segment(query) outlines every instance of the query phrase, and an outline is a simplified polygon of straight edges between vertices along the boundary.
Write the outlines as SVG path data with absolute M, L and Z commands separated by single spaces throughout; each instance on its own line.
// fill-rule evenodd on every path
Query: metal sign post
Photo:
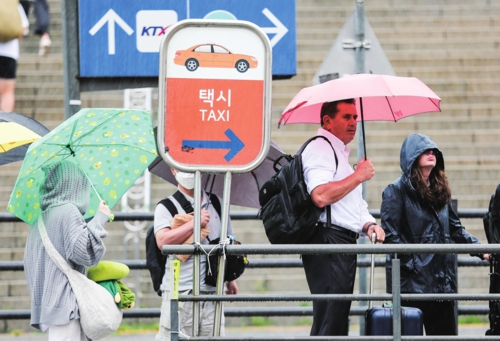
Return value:
M 365 39 L 365 25 L 364 4 L 364 0 L 356 0 L 356 11 L 355 32 L 356 40 L 354 45 L 355 51 L 355 67 L 356 73 L 365 73 L 365 49 L 370 47 L 369 43 Z M 357 160 L 360 161 L 365 156 L 364 143 L 364 137 L 362 133 L 358 133 L 362 131 L 362 124 L 357 122 Z M 367 292 L 367 272 L 366 268 L 359 268 L 359 292 L 363 294 Z M 364 334 L 366 321 L 363 316 L 360 319 L 360 334 Z M 366 182 L 362 182 L 362 198 L 366 200 Z M 367 258 L 365 254 L 359 255 L 360 259 Z M 363 301 L 359 303 L 362 306 L 366 306 L 367 302 Z M 365 239 L 361 239 L 359 243 L 365 243 Z M 350 48 L 350 45 L 345 47 Z
M 157 143 L 160 155 L 167 164 L 181 171 L 195 173 L 194 242 L 200 243 L 200 232 L 201 172 L 225 173 L 220 239 L 222 244 L 227 241 L 231 174 L 248 172 L 260 165 L 267 155 L 270 144 L 272 53 L 271 44 L 265 32 L 255 24 L 246 21 L 230 20 L 183 20 L 168 28 L 160 45 L 159 108 Z M 194 259 L 193 295 L 199 294 L 199 254 Z M 217 302 L 214 324 L 214 336 L 219 336 L 223 302 Z M 219 258 L 217 294 L 223 294 L 224 262 Z M 198 336 L 199 311 L 195 308 L 193 314 L 193 336 Z

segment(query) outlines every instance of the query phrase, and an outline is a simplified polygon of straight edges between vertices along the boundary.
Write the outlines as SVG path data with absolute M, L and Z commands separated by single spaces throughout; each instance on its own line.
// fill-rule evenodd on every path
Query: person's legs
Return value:
M 43 55 L 47 53 L 51 46 L 51 41 L 49 33 L 50 18 L 49 7 L 47 0 L 36 0 L 35 3 L 35 11 L 34 9 L 36 20 L 35 29 L 35 33 L 42 36 L 39 43 L 39 55 Z
M 170 341 L 170 331 L 171 327 L 170 320 L 170 301 L 168 297 L 169 292 L 165 291 L 162 291 L 162 298 L 161 311 L 159 325 L 159 329 L 155 339 L 157 341 Z
M 199 336 L 208 336 L 208 337 L 213 335 L 213 325 L 215 317 L 215 310 L 216 302 L 212 301 L 205 301 L 200 303 L 200 319 Z M 225 336 L 225 317 L 222 312 L 221 321 L 220 332 L 220 336 Z
M 4 79 L 0 78 L 0 110 L 7 112 L 13 112 L 15 103 L 15 85 L 16 79 Z
M 16 79 L 17 61 L 11 57 L 0 56 L 0 110 L 7 112 L 13 112 L 15 103 L 15 87 Z
M 35 33 L 38 35 L 42 35 L 45 33 L 50 33 L 49 29 L 50 19 L 49 6 L 47 0 L 36 0 L 35 2 L 34 13 L 36 18 L 35 29 Z
M 77 340 L 84 341 L 88 341 L 82 330 L 80 324 L 80 320 L 71 320 L 70 322 L 64 325 L 59 326 L 55 325 L 50 326 L 48 330 L 48 341 L 73 341 Z
M 159 330 L 156 336 L 155 341 L 171 341 L 171 308 L 168 291 L 162 291 L 162 299 L 161 312 L 159 326 Z M 179 300 L 178 305 L 179 321 L 179 325 L 180 337 L 183 333 L 186 336 L 192 336 L 192 302 L 180 302 Z M 181 295 L 186 295 L 191 291 L 190 290 L 178 293 Z
M 356 255 L 350 254 L 333 254 L 329 255 L 303 255 L 302 258 L 307 281 L 312 294 L 353 294 L 353 289 L 356 270 Z M 313 324 L 311 330 L 311 336 L 316 335 L 348 335 L 349 325 L 349 314 L 351 301 L 315 301 L 313 304 Z M 355 244 L 356 241 L 339 232 L 326 228 L 322 228 L 317 234 L 310 243 L 313 244 Z
M 402 301 L 402 306 L 413 307 L 419 308 L 423 313 L 425 332 L 426 335 L 457 335 L 457 321 L 455 315 L 455 301 Z

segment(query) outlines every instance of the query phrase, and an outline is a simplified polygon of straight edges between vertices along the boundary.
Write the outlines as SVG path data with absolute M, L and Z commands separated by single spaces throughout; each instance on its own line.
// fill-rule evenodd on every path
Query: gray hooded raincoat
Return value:
M 108 219 L 107 215 L 99 211 L 90 222 L 86 223 L 83 217 L 88 205 L 90 193 L 90 183 L 83 172 L 75 165 L 67 161 L 62 161 L 43 168 L 47 179 L 40 189 L 42 217 L 52 244 L 73 269 L 85 274 L 88 267 L 96 266 L 105 253 L 105 248 L 102 238 L 108 236 L 104 226 Z M 78 319 L 79 315 L 77 302 L 67 278 L 52 261 L 44 248 L 38 229 L 38 223 L 35 223 L 30 230 L 26 244 L 24 260 L 25 273 L 31 298 L 31 326 L 46 331 L 50 325 L 63 325 L 74 319 Z

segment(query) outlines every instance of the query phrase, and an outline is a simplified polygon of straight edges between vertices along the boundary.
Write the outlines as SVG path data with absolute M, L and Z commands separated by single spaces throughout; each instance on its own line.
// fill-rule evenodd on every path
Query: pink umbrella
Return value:
M 281 115 L 278 126 L 294 123 L 315 123 L 320 124 L 320 111 L 323 103 L 345 99 L 355 98 L 357 109 L 360 114 L 358 120 L 362 122 L 363 143 L 365 140 L 364 121 L 394 121 L 417 114 L 431 112 L 440 112 L 440 98 L 431 89 L 418 79 L 414 77 L 401 77 L 385 75 L 365 74 L 355 74 L 336 79 L 317 85 L 302 89 L 292 100 Z

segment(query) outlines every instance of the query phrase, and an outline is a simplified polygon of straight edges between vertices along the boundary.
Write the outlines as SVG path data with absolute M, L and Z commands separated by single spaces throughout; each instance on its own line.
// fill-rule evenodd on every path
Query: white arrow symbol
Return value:
M 89 32 L 93 37 L 107 22 L 108 26 L 108 55 L 115 55 L 115 23 L 119 25 L 128 35 L 131 35 L 134 31 L 116 12 L 111 9 L 92 27 L 92 28 Z
M 270 41 L 272 47 L 274 47 L 288 31 L 288 30 L 276 17 L 271 11 L 266 8 L 261 12 L 276 26 L 274 27 L 262 27 L 262 30 L 267 34 L 275 34 L 271 40 Z

